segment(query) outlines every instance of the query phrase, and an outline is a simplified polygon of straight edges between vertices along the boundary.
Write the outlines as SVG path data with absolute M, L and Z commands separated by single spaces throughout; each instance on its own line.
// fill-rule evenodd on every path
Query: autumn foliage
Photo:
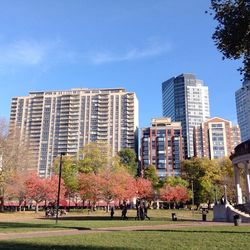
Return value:
M 186 187 L 182 186 L 175 186 L 175 187 L 168 185 L 167 185 L 160 189 L 160 196 L 162 200 L 169 202 L 186 202 L 189 198 L 188 191 Z
M 36 210 L 38 209 L 38 205 L 40 202 L 44 202 L 46 201 L 55 203 L 57 199 L 58 185 L 58 176 L 52 176 L 51 178 L 45 179 L 40 177 L 35 173 L 33 171 L 24 183 L 26 190 L 26 197 L 31 200 L 34 200 L 36 203 Z M 59 198 L 63 199 L 66 191 L 63 180 L 62 179 L 61 186 L 61 193 L 60 191 L 61 197 Z
M 136 194 L 137 198 L 144 199 L 142 198 L 147 198 L 151 196 L 153 192 L 152 184 L 150 180 L 142 178 L 137 178 L 135 182 L 135 186 Z

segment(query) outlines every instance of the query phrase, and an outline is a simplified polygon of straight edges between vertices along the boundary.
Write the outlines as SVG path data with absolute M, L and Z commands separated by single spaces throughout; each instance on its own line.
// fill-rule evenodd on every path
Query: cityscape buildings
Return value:
M 235 92 L 236 102 L 237 118 L 241 133 L 241 140 L 244 141 L 250 139 L 250 80 L 245 80 L 243 83 L 242 87 L 238 90 Z
M 124 148 L 133 148 L 138 154 L 138 101 L 135 93 L 129 92 L 122 88 L 92 89 L 74 89 L 66 91 L 52 91 L 30 92 L 28 96 L 20 97 L 15 97 L 12 99 L 10 120 L 10 132 L 16 129 L 20 129 L 20 140 L 28 142 L 31 152 L 33 152 L 33 163 L 38 170 L 39 175 L 45 177 L 50 176 L 53 159 L 61 153 L 65 153 L 68 155 L 75 155 L 87 144 L 93 142 L 104 142 L 110 146 L 113 155 Z
M 170 118 L 154 118 L 151 123 L 151 127 L 142 128 L 141 133 L 141 160 L 142 170 L 146 169 L 149 165 L 153 165 L 156 167 L 158 176 L 162 178 L 168 176 L 176 176 L 180 174 L 180 162 L 183 158 L 182 133 L 181 122 L 172 122 Z
M 202 123 L 194 128 L 194 155 L 197 157 L 207 157 L 211 159 L 216 159 L 221 158 L 226 156 L 230 156 L 236 146 L 241 143 L 240 136 L 240 131 L 239 126 L 233 126 L 231 121 L 226 120 L 218 117 L 214 117 Z
M 194 126 L 198 125 L 210 117 L 209 95 L 207 86 L 205 86 L 202 80 L 198 80 L 193 74 L 182 74 L 178 76 L 170 78 L 170 79 L 162 83 L 162 89 L 163 117 L 170 117 L 174 121 L 180 121 L 182 126 L 183 137 L 184 145 L 184 154 L 185 158 L 194 156 L 193 141 L 193 130 Z

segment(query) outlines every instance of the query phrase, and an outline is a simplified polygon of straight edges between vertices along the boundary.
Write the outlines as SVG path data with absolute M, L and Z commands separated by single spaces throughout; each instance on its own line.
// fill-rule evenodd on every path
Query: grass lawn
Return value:
M 82 213 L 70 213 L 69 216 L 63 217 L 58 221 L 58 225 L 56 225 L 54 219 L 40 219 L 36 218 L 44 216 L 44 213 L 34 214 L 36 213 L 25 212 L 0 214 L 0 233 L 17 232 L 41 231 L 46 230 L 59 230 L 76 228 L 81 229 L 108 227 L 123 226 L 152 225 L 158 225 L 163 224 L 172 223 L 171 218 L 171 213 L 175 212 L 178 218 L 178 221 L 173 223 L 184 222 L 187 220 L 194 220 L 201 219 L 201 215 L 199 212 L 195 212 L 183 210 L 149 210 L 148 213 L 151 218 L 151 220 L 138 221 L 134 220 L 136 210 L 129 210 L 128 213 L 129 221 L 124 221 L 120 220 L 121 211 L 117 210 L 115 214 L 117 216 L 114 220 L 110 220 L 109 214 L 103 211 L 97 211 L 90 214 Z M 211 219 L 212 212 L 210 212 L 208 219 Z M 5 219 L 1 220 L 1 217 Z
M 131 232 L 110 232 L 86 234 L 80 235 L 56 237 L 26 239 L 6 241 L 1 241 L 0 249 L 21 249 L 32 250 L 30 249 L 43 250 L 51 249 L 58 250 L 64 250 L 69 249 L 73 250 L 88 249 L 98 250 L 101 249 L 115 249 L 119 250 L 140 249 L 185 249 L 189 250 L 196 249 L 210 249 L 244 250 L 249 249 L 250 235 L 250 226 L 241 226 L 239 227 L 229 226 L 225 227 L 221 226 L 211 227 L 201 227 L 185 228 L 170 230 L 154 230 Z

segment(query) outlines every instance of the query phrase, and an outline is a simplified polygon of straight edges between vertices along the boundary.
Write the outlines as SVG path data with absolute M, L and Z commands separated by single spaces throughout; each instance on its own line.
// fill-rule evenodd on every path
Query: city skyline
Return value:
M 15 11 L 7 1 L 1 5 L 7 11 L 0 16 L 2 32 L 0 36 L 0 50 L 3 56 L 0 62 L 0 77 L 3 90 L 0 95 L 0 115 L 9 120 L 11 97 L 16 96 L 24 96 L 33 91 L 67 90 L 74 88 L 114 88 L 121 87 L 137 94 L 140 105 L 140 118 L 139 127 L 149 126 L 151 118 L 162 116 L 161 89 L 161 83 L 172 76 L 191 72 L 206 83 L 210 91 L 211 116 L 221 116 L 236 123 L 236 112 L 234 94 L 241 84 L 241 77 L 237 69 L 241 63 L 227 60 L 222 62 L 221 55 L 214 46 L 211 36 L 214 30 L 215 23 L 210 16 L 205 13 L 209 6 L 210 1 L 192 1 L 187 3 L 179 1 L 174 2 L 158 1 L 139 2 L 128 1 L 121 3 L 93 1 L 77 1 L 73 4 L 67 1 L 62 1 L 34 3 L 25 0 L 22 4 L 17 1 L 10 1 L 16 5 Z M 8 23 L 8 30 L 4 24 Z

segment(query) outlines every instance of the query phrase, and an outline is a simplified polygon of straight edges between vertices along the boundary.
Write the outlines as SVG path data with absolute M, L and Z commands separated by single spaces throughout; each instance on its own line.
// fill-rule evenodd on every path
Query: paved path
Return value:
M 93 233 L 104 232 L 126 231 L 139 231 L 154 230 L 173 229 L 177 228 L 194 227 L 215 226 L 219 226 L 221 225 L 226 226 L 230 226 L 234 225 L 232 223 L 214 222 L 191 222 L 193 223 L 188 223 L 168 224 L 160 225 L 140 226 L 118 227 L 101 228 L 97 228 L 88 230 L 80 230 L 76 229 L 45 231 L 27 232 L 23 233 L 17 232 L 19 233 L 0 233 L 0 240 L 18 239 L 23 238 L 49 237 L 59 236 L 70 235 L 76 235 Z

